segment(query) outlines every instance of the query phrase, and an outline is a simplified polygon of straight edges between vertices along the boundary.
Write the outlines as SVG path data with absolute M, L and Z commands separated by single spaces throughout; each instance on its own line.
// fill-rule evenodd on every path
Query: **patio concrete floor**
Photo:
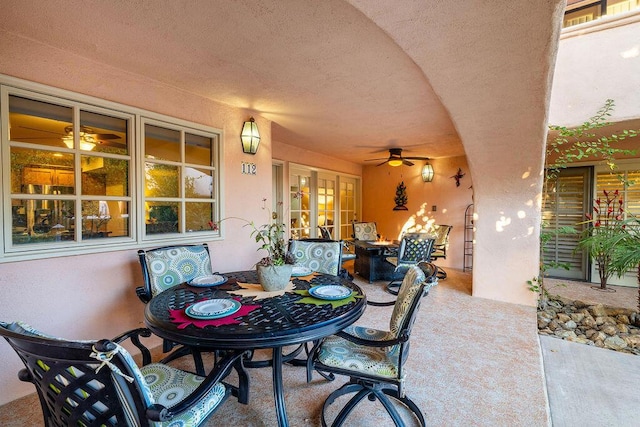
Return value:
M 623 426 L 640 425 L 640 398 L 635 387 L 640 383 L 640 357 L 537 335 L 535 308 L 471 297 L 471 276 L 467 273 L 447 268 L 449 277 L 432 290 L 422 305 L 412 336 L 411 352 L 408 362 L 407 392 L 424 412 L 428 426 Z M 346 380 L 341 377 L 330 383 L 315 374 L 312 383 L 306 384 L 302 368 L 285 365 L 284 370 L 285 397 L 291 426 L 318 426 L 323 399 Z M 270 369 L 251 369 L 252 392 L 250 405 L 241 405 L 230 398 L 208 421 L 205 426 L 275 426 Z M 0 424 L 4 427 L 42 426 L 41 411 L 34 394 L 0 407 Z M 390 421 L 377 402 L 365 402 L 352 415 L 345 425 L 352 426 L 389 425 Z M 387 329 L 392 307 L 368 307 L 358 324 Z M 364 289 L 371 300 L 382 300 L 390 296 L 381 290 L 385 282 L 368 283 L 356 277 L 356 282 Z M 590 293 L 590 285 L 582 285 L 576 292 Z M 186 357 L 179 362 L 183 368 L 189 368 L 190 361 Z M 637 292 L 631 288 L 620 292 Z M 47 325 L 33 325 L 42 328 Z

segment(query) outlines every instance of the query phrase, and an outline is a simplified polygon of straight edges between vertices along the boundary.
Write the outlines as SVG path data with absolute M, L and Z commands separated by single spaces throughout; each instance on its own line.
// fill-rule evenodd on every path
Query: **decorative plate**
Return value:
M 309 294 L 314 297 L 319 299 L 328 300 L 340 300 L 348 297 L 352 295 L 352 290 L 344 286 L 338 285 L 319 285 L 309 289 Z
M 241 303 L 235 300 L 229 299 L 211 299 L 213 300 L 201 301 L 190 306 L 185 310 L 185 314 L 192 318 L 201 319 L 215 319 L 225 317 L 238 311 L 241 307 Z
M 293 266 L 292 271 L 292 276 L 296 277 L 300 277 L 309 275 L 315 272 L 311 269 L 307 267 L 301 266 Z
M 218 274 L 203 276 L 197 277 L 188 282 L 189 285 L 196 287 L 205 287 L 216 286 L 224 283 L 228 280 L 226 277 Z

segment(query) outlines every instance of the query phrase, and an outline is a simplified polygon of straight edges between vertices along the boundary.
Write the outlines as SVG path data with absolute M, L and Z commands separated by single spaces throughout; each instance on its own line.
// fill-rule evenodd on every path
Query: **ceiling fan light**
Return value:
M 80 149 L 86 151 L 90 151 L 94 149 L 96 145 L 96 139 L 91 135 L 81 132 L 79 144 Z M 63 143 L 70 149 L 74 149 L 74 139 L 73 132 L 71 132 L 62 138 Z
M 63 137 L 62 138 L 63 143 L 68 147 L 66 148 L 73 149 L 74 147 L 74 139 L 72 135 L 68 135 Z
M 390 159 L 388 162 L 389 165 L 393 167 L 395 167 L 399 166 L 403 164 L 403 160 L 401 159 Z

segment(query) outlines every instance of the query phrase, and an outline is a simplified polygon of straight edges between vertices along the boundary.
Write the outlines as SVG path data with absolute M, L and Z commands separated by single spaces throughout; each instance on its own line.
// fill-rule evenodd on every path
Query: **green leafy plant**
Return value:
M 594 131 L 611 125 L 607 118 L 611 116 L 615 105 L 613 99 L 607 99 L 603 107 L 591 118 L 575 128 L 568 128 L 564 126 L 550 125 L 549 129 L 557 134 L 547 143 L 546 154 L 546 180 L 553 179 L 557 176 L 560 170 L 577 161 L 597 160 L 604 161 L 612 171 L 616 169 L 616 157 L 622 155 L 634 155 L 636 151 L 613 147 L 612 143 L 639 136 L 637 130 L 626 130 L 606 136 L 598 136 Z
M 598 268 L 600 283 L 600 289 L 606 289 L 608 280 L 614 273 L 611 264 L 613 251 L 618 242 L 618 236 L 626 234 L 625 231 L 623 200 L 619 196 L 619 191 L 608 192 L 607 190 L 603 190 L 604 199 L 599 198 L 594 201 L 593 214 L 586 214 L 591 225 L 583 234 L 577 245 L 576 250 L 580 249 L 585 250 L 588 254 L 596 263 Z
M 559 175 L 561 170 L 576 161 L 591 161 L 595 160 L 604 162 L 612 172 L 617 168 L 615 159 L 620 156 L 636 154 L 634 150 L 621 149 L 612 145 L 623 140 L 639 136 L 637 130 L 626 130 L 606 136 L 598 136 L 595 131 L 611 125 L 608 119 L 612 114 L 615 104 L 612 99 L 607 99 L 603 107 L 598 110 L 596 114 L 583 123 L 573 128 L 555 125 L 549 125 L 549 129 L 552 133 L 551 138 L 547 143 L 545 155 L 545 163 L 544 195 Z M 556 229 L 545 229 L 544 222 L 541 228 L 540 261 L 540 271 L 539 276 L 527 282 L 530 290 L 538 293 L 539 299 L 544 305 L 549 296 L 544 284 L 544 278 L 550 268 L 558 268 L 569 269 L 569 265 L 565 263 L 557 263 L 546 259 L 544 251 L 545 245 L 553 237 L 560 234 L 573 234 L 577 233 L 574 227 L 563 226 Z M 583 244 L 588 246 L 588 241 Z M 619 177 L 622 183 L 623 178 Z
M 630 269 L 634 267 L 637 269 L 638 299 L 638 310 L 640 313 L 640 220 L 637 216 L 624 221 L 624 228 L 621 227 L 622 232 L 615 235 L 611 236 L 609 244 L 613 249 L 611 254 L 610 269 L 616 273 L 621 277 Z
M 259 225 L 252 221 L 237 217 L 231 217 L 225 218 L 217 222 L 210 222 L 210 225 L 213 230 L 218 230 L 221 222 L 230 219 L 236 219 L 245 223 L 244 227 L 249 227 L 251 230 L 250 236 L 261 246 L 257 249 L 267 251 L 267 256 L 263 257 L 256 265 L 271 266 L 280 266 L 286 264 L 294 264 L 295 261 L 292 254 L 288 250 L 288 242 L 285 238 L 286 227 L 284 223 L 278 220 L 278 215 L 274 212 L 272 213 L 266 206 L 267 199 L 263 198 L 261 209 L 267 211 L 270 221 Z

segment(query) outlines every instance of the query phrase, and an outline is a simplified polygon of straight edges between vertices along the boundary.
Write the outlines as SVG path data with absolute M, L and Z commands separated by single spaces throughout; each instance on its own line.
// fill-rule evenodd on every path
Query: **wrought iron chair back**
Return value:
M 435 238 L 429 234 L 425 233 L 405 233 L 402 238 L 397 252 L 397 256 L 389 256 L 385 258 L 385 262 L 391 263 L 394 267 L 394 273 L 393 278 L 386 286 L 386 290 L 393 295 L 398 295 L 399 282 L 402 280 L 409 269 L 421 262 L 430 262 Z M 386 306 L 395 305 L 395 300 L 382 302 L 368 300 L 368 305 L 379 306 Z
M 150 336 L 148 329 L 137 329 L 112 340 L 86 341 L 69 341 L 45 334 L 22 322 L 5 323 L 0 321 L 0 333 L 21 358 L 25 366 L 19 373 L 20 380 L 33 383 L 38 393 L 46 426 L 120 426 L 163 425 L 168 421 L 190 420 L 191 425 L 199 425 L 229 396 L 230 390 L 219 380 L 228 374 L 230 368 L 239 355 L 235 355 L 220 365 L 220 374 L 207 379 L 157 363 L 149 364 L 151 358 L 148 349 L 140 343 L 139 336 Z M 139 368 L 129 353 L 117 343 L 129 338 L 142 351 L 144 367 Z M 176 398 L 165 392 L 174 389 Z

